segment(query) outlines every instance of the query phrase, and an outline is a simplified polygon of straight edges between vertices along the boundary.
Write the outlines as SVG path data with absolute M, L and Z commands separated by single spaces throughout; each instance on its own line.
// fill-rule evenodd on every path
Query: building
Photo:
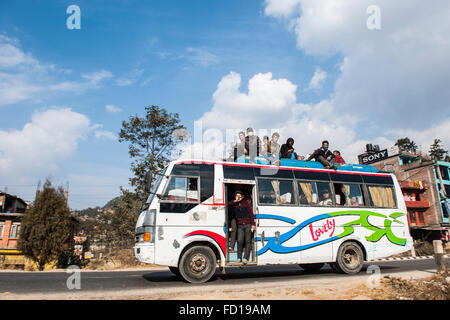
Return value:
M 382 150 L 377 146 L 369 145 L 366 145 L 366 152 L 358 156 L 360 164 L 369 164 L 381 171 L 389 171 L 394 172 L 400 184 L 402 190 L 408 213 L 408 217 L 411 233 L 414 239 L 424 239 L 428 240 L 439 239 L 441 232 L 450 229 L 448 205 L 450 201 L 441 191 L 443 185 L 447 195 L 450 195 L 450 163 L 441 161 L 436 164 L 426 155 L 419 153 L 412 153 L 401 151 L 395 147 Z M 442 178 L 442 182 L 436 169 L 439 168 Z
M 23 257 L 17 249 L 17 245 L 20 232 L 20 228 L 21 220 L 27 207 L 27 203 L 23 200 L 15 196 L 0 191 L 0 263 L 9 264 L 13 264 L 22 263 Z

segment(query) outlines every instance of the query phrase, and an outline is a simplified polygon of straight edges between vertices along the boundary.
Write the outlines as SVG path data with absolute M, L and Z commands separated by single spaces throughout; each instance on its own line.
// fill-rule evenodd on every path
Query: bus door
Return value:
M 226 246 L 227 250 L 226 255 L 226 261 L 227 265 L 242 265 L 237 254 L 237 243 L 238 237 L 237 224 L 235 219 L 233 219 L 234 215 L 227 204 L 234 200 L 236 191 L 241 191 L 244 195 L 244 199 L 249 199 L 252 201 L 253 213 L 256 214 L 255 192 L 254 182 L 233 181 L 225 182 L 225 202 L 226 206 L 225 210 Z M 255 240 L 256 234 L 256 230 L 252 232 L 252 237 L 250 254 L 250 258 L 247 264 L 257 264 L 256 253 L 256 244 Z M 245 249 L 244 248 L 242 256 L 244 256 Z

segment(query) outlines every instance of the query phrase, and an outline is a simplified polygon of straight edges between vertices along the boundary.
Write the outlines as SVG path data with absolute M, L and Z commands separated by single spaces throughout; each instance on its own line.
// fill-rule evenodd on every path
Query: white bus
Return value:
M 328 262 L 334 271 L 349 274 L 359 273 L 365 261 L 377 259 L 411 250 L 412 242 L 406 215 L 406 207 L 398 181 L 392 173 L 378 173 L 372 166 L 345 165 L 336 170 L 319 169 L 314 162 L 290 160 L 280 166 L 196 160 L 180 160 L 171 162 L 160 175 L 148 200 L 137 221 L 134 252 L 136 260 L 147 263 L 168 266 L 172 272 L 193 283 L 206 282 L 212 277 L 217 267 L 242 266 L 234 248 L 229 248 L 230 242 L 228 203 L 234 199 L 234 192 L 239 189 L 252 202 L 256 226 L 253 237 L 251 258 L 247 265 L 267 265 L 298 264 L 306 270 L 316 271 Z

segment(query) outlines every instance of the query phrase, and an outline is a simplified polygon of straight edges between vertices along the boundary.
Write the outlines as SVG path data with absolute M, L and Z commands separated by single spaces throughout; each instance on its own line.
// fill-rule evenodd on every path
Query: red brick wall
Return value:
M 11 220 L 2 220 L 3 223 L 4 221 L 4 229 L 3 236 L 0 240 L 0 248 L 16 249 L 18 240 L 17 238 L 10 238 L 10 234 L 11 228 L 13 221 Z
M 424 161 L 421 163 L 418 161 L 404 165 L 400 165 L 399 162 L 398 156 L 395 156 L 371 165 L 380 170 L 382 168 L 387 171 L 395 170 L 395 174 L 399 182 L 404 180 L 415 181 L 424 181 L 426 184 L 426 190 L 421 193 L 421 201 L 428 201 L 431 207 L 424 211 L 426 225 L 439 225 L 442 221 L 438 194 L 437 192 L 432 163 L 431 161 Z M 392 164 L 390 165 L 384 166 L 387 164 Z

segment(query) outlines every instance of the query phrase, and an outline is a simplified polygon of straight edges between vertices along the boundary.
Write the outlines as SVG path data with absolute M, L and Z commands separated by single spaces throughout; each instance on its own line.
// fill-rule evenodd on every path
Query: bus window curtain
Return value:
M 274 180 L 272 181 L 271 182 L 272 186 L 274 190 L 276 197 L 277 204 L 281 204 L 283 203 L 281 198 L 280 195 L 280 185 L 279 181 Z
M 342 192 L 344 193 L 345 197 L 345 205 L 347 206 L 351 206 L 350 191 L 350 185 L 342 185 Z
M 383 187 L 386 199 L 385 206 L 388 207 L 395 207 L 395 204 L 393 192 L 392 188 L 388 187 Z
M 370 186 L 368 187 L 370 195 L 372 199 L 373 205 L 377 207 L 383 207 L 383 201 L 382 197 L 380 193 L 379 187 Z
M 312 203 L 312 187 L 311 183 L 299 183 L 301 188 L 307 199 L 309 205 L 310 204 Z

